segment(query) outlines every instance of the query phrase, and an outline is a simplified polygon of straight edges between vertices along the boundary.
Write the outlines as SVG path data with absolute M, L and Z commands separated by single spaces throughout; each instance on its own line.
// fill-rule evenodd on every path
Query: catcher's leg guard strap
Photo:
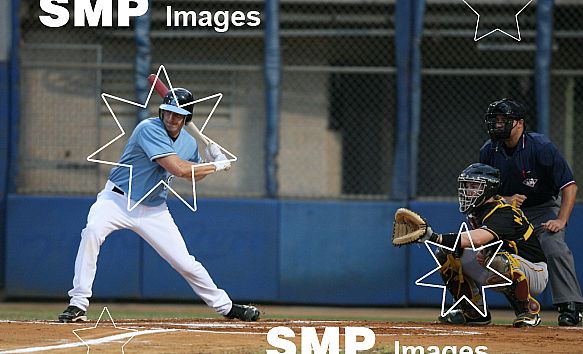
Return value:
M 512 284 L 504 287 L 498 287 L 492 289 L 502 292 L 510 303 L 516 315 L 524 313 L 532 313 L 536 314 L 540 312 L 540 304 L 530 294 L 528 279 L 524 273 L 520 268 L 520 261 L 507 252 L 499 252 L 494 257 L 490 266 L 513 282 Z M 499 284 L 507 281 L 497 275 L 491 275 L 486 282 L 489 284 Z
M 481 292 L 474 280 L 468 277 L 463 274 L 461 260 L 453 254 L 445 252 L 440 248 L 436 253 L 436 257 L 441 264 L 440 273 L 446 287 L 453 296 L 456 301 L 465 296 L 478 308 L 482 308 L 483 304 Z M 481 315 L 470 305 L 464 301 L 461 304 L 464 313 L 469 317 L 476 318 Z

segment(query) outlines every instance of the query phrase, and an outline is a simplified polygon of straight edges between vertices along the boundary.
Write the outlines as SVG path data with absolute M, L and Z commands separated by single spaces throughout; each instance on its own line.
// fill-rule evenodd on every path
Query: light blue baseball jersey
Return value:
M 175 141 L 171 139 L 166 130 L 162 121 L 158 118 L 149 118 L 139 123 L 132 133 L 119 161 L 122 164 L 133 165 L 133 172 L 131 197 L 132 201 L 138 201 L 142 198 L 162 179 L 171 186 L 173 176 L 154 160 L 158 158 L 175 154 L 182 159 L 197 163 L 201 161 L 196 140 L 183 129 Z M 129 190 L 129 168 L 117 166 L 110 171 L 109 179 L 127 194 Z M 140 203 L 149 206 L 160 205 L 166 201 L 168 191 L 164 185 L 160 185 Z

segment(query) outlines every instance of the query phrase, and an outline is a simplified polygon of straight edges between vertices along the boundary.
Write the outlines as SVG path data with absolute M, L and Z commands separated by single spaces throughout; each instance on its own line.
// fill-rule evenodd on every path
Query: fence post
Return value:
M 5 248 L 7 200 L 8 194 L 16 191 L 16 181 L 18 174 L 18 136 L 20 115 L 19 54 L 20 33 L 19 28 L 20 24 L 19 17 L 20 0 L 4 1 L 0 13 L 0 35 L 4 38 L 0 50 L 0 106 L 0 227 L 0 288 L 4 288 L 5 276 Z
M 266 107 L 266 142 L 265 149 L 266 155 L 265 160 L 266 188 L 267 196 L 271 198 L 277 197 L 278 192 L 277 169 L 277 159 L 279 147 L 280 84 L 281 78 L 281 58 L 279 36 L 279 0 L 266 0 L 265 5 L 265 48 L 264 67 Z
M 411 5 L 409 0 L 397 0 L 395 7 L 395 50 L 397 74 L 396 72 L 397 100 L 396 144 L 393 169 L 392 194 L 392 198 L 399 200 L 407 200 L 409 192 L 409 165 L 410 147 L 409 143 L 410 119 L 409 113 L 410 91 L 410 67 L 411 27 L 410 23 L 411 19 Z
M 550 122 L 550 90 L 551 88 L 550 77 L 552 50 L 552 29 L 553 24 L 552 20 L 553 0 L 537 0 L 536 43 L 536 53 L 535 76 L 537 119 L 538 125 L 537 129 L 539 133 L 546 135 L 550 137 L 549 120 Z
M 148 9 L 145 14 L 136 18 L 135 23 L 135 40 L 136 46 L 135 69 L 134 78 L 136 94 L 136 102 L 141 104 L 145 102 L 149 93 L 150 85 L 147 79 L 150 72 L 151 62 L 151 47 L 150 36 L 151 14 L 151 9 L 152 1 L 149 0 Z M 138 107 L 137 110 L 137 123 L 149 117 L 148 107 L 143 109 Z M 157 95 L 150 98 L 156 100 L 158 99 Z
M 418 140 L 421 116 L 421 45 L 425 4 L 425 0 L 398 0 L 396 4 L 395 17 L 395 46 L 397 73 L 397 143 L 395 151 L 393 171 L 392 198 L 399 200 L 407 200 L 416 195 Z
M 423 33 L 423 27 L 425 4 L 425 0 L 415 0 L 413 5 L 413 29 L 411 37 L 411 46 L 410 91 L 410 117 L 411 121 L 410 142 L 409 181 L 409 193 L 408 198 L 412 198 L 416 197 L 417 191 L 417 183 L 418 149 L 421 120 L 422 98 L 422 79 L 421 75 L 422 61 L 421 45 Z

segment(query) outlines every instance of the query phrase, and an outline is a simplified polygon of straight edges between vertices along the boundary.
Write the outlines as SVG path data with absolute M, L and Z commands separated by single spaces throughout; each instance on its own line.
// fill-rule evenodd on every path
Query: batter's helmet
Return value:
M 493 102 L 488 106 L 485 116 L 485 124 L 489 135 L 492 140 L 505 139 L 509 139 L 513 126 L 514 119 L 515 120 L 525 119 L 526 113 L 524 106 L 518 101 L 508 98 L 503 98 L 503 99 Z M 497 127 L 497 116 L 502 116 L 506 117 L 503 127 Z
M 186 124 L 192 120 L 193 106 L 192 102 L 194 101 L 193 94 L 192 96 L 191 92 L 183 88 L 175 88 L 175 89 L 168 91 L 164 97 L 162 103 L 159 107 L 159 116 L 162 120 L 163 116 L 162 113 L 163 110 L 177 113 L 186 116 Z M 184 106 L 189 103 L 192 103 L 186 106 Z
M 499 170 L 489 165 L 478 163 L 474 163 L 463 170 L 458 179 L 458 185 L 459 211 L 465 214 L 469 214 L 476 208 L 482 205 L 487 200 L 497 194 L 500 184 L 500 174 Z

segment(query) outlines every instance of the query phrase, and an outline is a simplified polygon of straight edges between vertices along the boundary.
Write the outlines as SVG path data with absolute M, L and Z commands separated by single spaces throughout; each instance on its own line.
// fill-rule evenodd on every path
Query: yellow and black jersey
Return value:
M 472 224 L 478 228 L 482 228 L 490 232 L 495 238 L 494 242 L 498 240 L 502 240 L 503 244 L 502 248 L 511 253 L 516 254 L 532 262 L 547 262 L 537 237 L 534 234 L 534 228 L 521 210 L 508 203 L 498 195 L 493 203 L 486 203 L 480 207 L 470 216 Z

